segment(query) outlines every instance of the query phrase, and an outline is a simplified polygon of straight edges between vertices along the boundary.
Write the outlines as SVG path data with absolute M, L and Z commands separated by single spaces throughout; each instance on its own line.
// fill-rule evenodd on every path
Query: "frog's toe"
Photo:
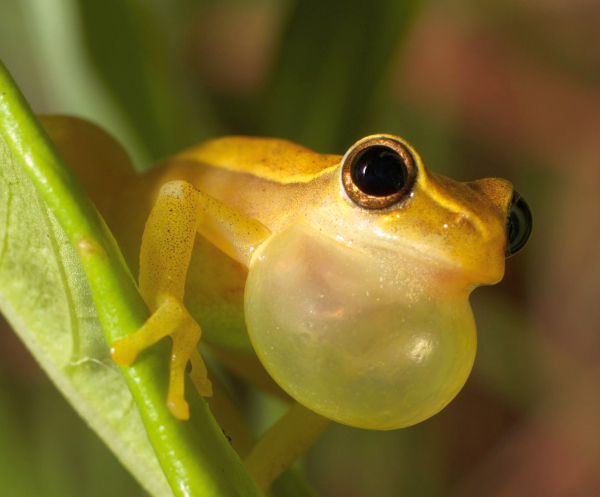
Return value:
M 113 359 L 116 363 L 122 366 L 127 366 L 133 363 L 137 356 L 139 351 L 130 341 L 127 336 L 126 338 L 122 339 L 116 341 L 112 344 L 110 352 Z
M 173 341 L 171 356 L 169 388 L 167 403 L 169 408 L 175 417 L 179 419 L 189 419 L 189 410 L 188 405 L 184 398 L 184 378 L 187 364 L 191 357 L 197 349 L 196 347 L 201 335 L 201 329 L 188 314 L 184 321 L 171 336 Z
M 204 378 L 203 381 L 199 382 L 194 382 L 194 384 L 199 394 L 204 397 L 212 397 L 213 393 L 212 384 L 207 378 Z
M 173 395 L 168 398 L 167 402 L 167 406 L 175 418 L 182 420 L 189 420 L 189 405 L 182 396 L 178 395 Z
M 207 376 L 207 370 L 203 360 L 196 347 L 192 352 L 190 359 L 191 366 L 190 377 L 196 389 L 201 396 L 206 397 L 211 397 L 213 394 L 212 384 Z
M 203 397 L 211 397 L 213 394 L 212 384 L 207 377 L 199 377 L 201 378 L 196 377 L 192 374 L 191 378 L 198 393 Z

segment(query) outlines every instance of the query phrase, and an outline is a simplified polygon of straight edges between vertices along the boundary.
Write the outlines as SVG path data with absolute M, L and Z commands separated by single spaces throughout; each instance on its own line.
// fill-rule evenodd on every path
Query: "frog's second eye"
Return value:
M 512 198 L 507 221 L 507 239 L 506 256 L 507 258 L 515 254 L 523 248 L 529 239 L 533 228 L 533 217 L 530 209 L 526 201 L 519 193 L 515 191 Z
M 413 157 L 404 145 L 399 141 L 386 137 L 374 137 L 359 142 L 351 148 L 343 159 L 342 174 L 342 181 L 347 194 L 356 204 L 369 209 L 381 209 L 397 203 L 410 191 L 416 171 Z

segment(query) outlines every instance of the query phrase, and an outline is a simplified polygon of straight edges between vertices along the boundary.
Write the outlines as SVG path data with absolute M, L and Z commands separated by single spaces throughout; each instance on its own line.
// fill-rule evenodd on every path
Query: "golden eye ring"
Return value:
M 406 146 L 397 139 L 387 136 L 372 136 L 359 141 L 349 149 L 342 160 L 341 180 L 346 193 L 351 200 L 361 207 L 368 209 L 382 209 L 395 204 L 405 197 L 412 187 L 417 173 L 414 157 Z

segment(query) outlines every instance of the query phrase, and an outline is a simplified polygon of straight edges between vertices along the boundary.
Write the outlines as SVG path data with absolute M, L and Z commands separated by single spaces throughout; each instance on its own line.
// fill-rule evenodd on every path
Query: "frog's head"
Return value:
M 357 250 L 368 251 L 378 248 L 397 252 L 420 267 L 438 268 L 438 276 L 445 274 L 469 289 L 484 284 L 494 284 L 503 277 L 505 258 L 518 252 L 526 243 L 531 233 L 532 221 L 531 213 L 525 201 L 507 180 L 493 178 L 461 183 L 427 170 L 420 156 L 413 147 L 401 138 L 388 135 L 373 135 L 360 140 L 350 148 L 341 161 L 338 173 L 339 182 L 334 177 L 325 196 L 318 200 L 318 206 L 308 217 L 318 216 L 318 226 L 326 228 L 330 235 L 350 243 Z
M 505 257 L 518 251 L 526 242 L 531 230 L 531 212 L 509 182 L 493 178 L 463 184 L 428 171 L 416 151 L 406 141 L 386 135 L 367 137 L 354 145 L 338 163 L 315 180 L 314 195 L 298 218 L 270 239 L 255 257 L 246 283 L 246 317 L 249 333 L 259 357 L 272 376 L 292 397 L 313 410 L 336 421 L 364 428 L 386 429 L 403 427 L 422 421 L 442 409 L 462 388 L 473 365 L 476 348 L 476 328 L 467 295 L 478 285 L 496 283 L 503 275 Z

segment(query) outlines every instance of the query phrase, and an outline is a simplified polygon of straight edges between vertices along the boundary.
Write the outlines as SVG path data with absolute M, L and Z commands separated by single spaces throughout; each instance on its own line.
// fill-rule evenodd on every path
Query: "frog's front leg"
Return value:
M 186 274 L 190 261 L 196 232 L 200 232 L 213 243 L 241 262 L 248 264 L 253 251 L 271 233 L 259 222 L 246 217 L 183 181 L 173 181 L 163 186 L 145 228 L 140 255 L 140 291 L 152 314 L 146 323 L 134 334 L 113 343 L 111 352 L 115 361 L 122 365 L 130 364 L 140 352 L 167 335 L 171 336 L 173 343 L 167 404 L 173 415 L 179 419 L 187 419 L 189 415 L 188 405 L 184 398 L 184 373 L 189 360 L 192 366 L 191 377 L 200 394 L 209 397 L 212 393 L 211 385 L 206 376 L 206 368 L 197 350 L 197 344 L 201 335 L 201 329 L 184 307 L 183 300 Z
M 114 360 L 121 365 L 130 365 L 139 353 L 165 336 L 170 335 L 173 341 L 170 370 L 170 377 L 167 404 L 173 415 L 179 419 L 187 419 L 189 415 L 188 406 L 184 399 L 184 372 L 189 359 L 192 364 L 191 376 L 198 391 L 205 396 L 212 396 L 212 390 L 210 382 L 206 376 L 206 369 L 198 352 L 197 357 L 193 355 L 201 335 L 201 330 L 197 323 L 189 315 L 180 300 L 172 296 L 167 296 L 162 304 L 156 309 L 148 320 L 137 332 L 130 336 L 114 342 L 111 351 Z

